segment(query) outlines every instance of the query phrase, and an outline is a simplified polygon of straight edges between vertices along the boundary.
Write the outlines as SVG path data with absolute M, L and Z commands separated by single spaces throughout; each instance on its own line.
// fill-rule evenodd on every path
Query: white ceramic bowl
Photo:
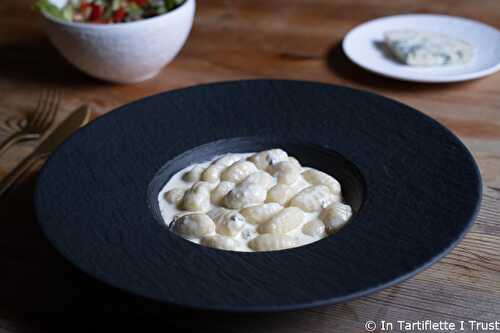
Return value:
M 176 56 L 184 44 L 191 29 L 195 10 L 195 0 L 186 0 L 182 5 L 170 12 L 155 17 L 129 23 L 109 24 L 75 23 L 62 21 L 45 14 L 43 15 L 43 25 L 51 41 L 67 60 L 85 73 L 103 80 L 121 83 L 131 83 L 143 81 L 153 77 Z

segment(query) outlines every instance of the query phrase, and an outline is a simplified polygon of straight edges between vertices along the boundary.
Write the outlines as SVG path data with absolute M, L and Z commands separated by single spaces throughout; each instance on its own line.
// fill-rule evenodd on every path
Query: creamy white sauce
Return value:
M 191 165 L 177 172 L 171 178 L 159 193 L 158 199 L 161 215 L 167 226 L 170 226 L 174 220 L 187 214 L 198 213 L 196 212 L 183 210 L 166 200 L 166 195 L 170 190 L 177 189 L 187 190 L 193 186 L 197 181 L 190 182 L 185 179 L 185 175 L 191 171 L 194 167 L 201 167 L 205 169 L 222 156 L 218 156 L 211 160 L 197 164 Z M 316 212 L 304 212 L 305 216 L 304 222 L 298 227 L 285 234 L 291 237 L 298 243 L 294 247 L 308 244 L 319 240 L 327 236 L 326 234 L 321 237 L 310 236 L 302 232 L 303 225 L 312 220 L 319 218 L 321 210 Z M 259 225 L 249 223 L 245 223 L 244 229 L 233 237 L 229 237 L 238 242 L 239 246 L 233 250 L 238 251 L 253 252 L 255 251 L 248 246 L 248 242 L 259 235 L 257 229 Z M 311 183 L 307 182 L 301 175 L 296 182 L 290 185 L 296 189 L 295 194 L 306 188 L 311 186 Z M 237 156 L 239 160 L 246 159 L 256 153 L 242 153 L 238 154 L 230 154 Z M 200 244 L 200 238 L 182 235 L 180 236 L 194 243 Z M 206 213 L 215 208 L 224 207 L 210 202 L 209 208 L 201 213 Z M 218 182 L 209 183 L 212 191 L 220 182 L 220 178 Z M 273 186 L 278 183 L 276 175 L 272 177 Z M 301 167 L 301 172 L 312 169 L 307 167 Z M 216 233 L 211 234 L 216 236 Z

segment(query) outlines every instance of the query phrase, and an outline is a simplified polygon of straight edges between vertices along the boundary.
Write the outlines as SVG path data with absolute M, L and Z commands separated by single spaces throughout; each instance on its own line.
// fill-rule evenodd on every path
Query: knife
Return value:
M 32 153 L 21 162 L 8 174 L 0 181 L 0 196 L 21 176 L 32 167 L 34 163 L 47 156 L 68 137 L 79 128 L 87 123 L 90 119 L 91 112 L 88 105 L 83 105 L 73 112 L 56 128 L 50 133 Z

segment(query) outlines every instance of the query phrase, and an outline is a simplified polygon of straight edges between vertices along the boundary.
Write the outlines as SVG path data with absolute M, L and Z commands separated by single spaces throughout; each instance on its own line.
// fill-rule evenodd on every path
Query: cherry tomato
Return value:
M 92 21 L 96 21 L 100 19 L 102 15 L 103 9 L 101 6 L 95 4 L 91 4 L 92 11 L 91 12 L 89 19 Z
M 122 8 L 118 8 L 113 14 L 112 21 L 115 22 L 122 22 L 125 16 L 126 11 Z

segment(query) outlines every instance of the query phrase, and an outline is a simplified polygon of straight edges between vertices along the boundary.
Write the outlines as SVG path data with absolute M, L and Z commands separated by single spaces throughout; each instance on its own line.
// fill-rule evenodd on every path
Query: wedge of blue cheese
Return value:
M 447 36 L 442 34 L 429 32 L 422 32 L 411 30 L 396 30 L 394 31 L 389 31 L 385 33 L 385 42 L 387 46 L 396 58 L 403 63 L 412 66 L 442 66 L 467 63 L 472 58 L 473 52 L 472 46 L 467 42 Z

